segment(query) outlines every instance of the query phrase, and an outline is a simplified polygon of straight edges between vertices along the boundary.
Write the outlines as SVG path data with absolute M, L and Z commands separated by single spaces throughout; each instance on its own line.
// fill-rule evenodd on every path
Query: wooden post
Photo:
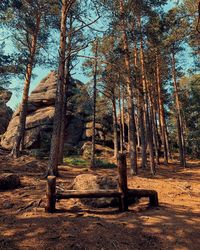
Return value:
M 54 176 L 48 176 L 47 179 L 46 196 L 47 200 L 47 204 L 45 210 L 46 212 L 51 213 L 55 212 L 56 196 L 56 177 Z
M 121 198 L 119 204 L 119 210 L 123 212 L 128 210 L 128 198 L 127 200 L 128 195 L 127 178 L 127 172 L 126 155 L 124 154 L 119 154 L 118 157 L 118 184 L 119 192 L 121 192 L 122 193 Z
M 155 207 L 159 206 L 158 198 L 158 194 L 156 192 L 155 194 L 150 196 L 149 198 L 150 204 L 151 206 L 155 206 Z

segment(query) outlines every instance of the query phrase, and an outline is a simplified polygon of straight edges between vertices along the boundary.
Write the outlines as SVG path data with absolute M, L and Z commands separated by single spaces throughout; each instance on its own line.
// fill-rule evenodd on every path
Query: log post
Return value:
M 119 210 L 123 212 L 128 210 L 128 195 L 127 178 L 127 172 L 126 155 L 124 154 L 119 154 L 118 157 L 118 188 L 120 193 L 121 191 L 121 198 L 119 204 Z
M 46 212 L 51 213 L 55 212 L 56 196 L 56 177 L 54 176 L 48 176 L 47 179 L 46 193 L 47 203 L 45 210 Z
M 156 191 L 155 194 L 150 196 L 149 199 L 150 205 L 155 207 L 159 206 L 158 197 L 158 195 Z

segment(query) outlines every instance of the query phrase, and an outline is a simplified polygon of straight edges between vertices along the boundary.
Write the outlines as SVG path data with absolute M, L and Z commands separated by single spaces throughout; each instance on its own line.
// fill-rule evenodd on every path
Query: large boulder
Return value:
M 105 176 L 98 176 L 91 174 L 82 174 L 77 176 L 76 177 L 71 186 L 72 190 L 83 191 L 88 190 L 92 191 L 105 190 L 117 189 L 117 180 L 112 179 L 111 177 Z M 91 199 L 81 199 L 81 202 L 85 204 L 86 205 L 93 207 L 107 207 L 111 206 L 114 207 L 118 205 L 118 199 L 114 198 L 103 198 L 93 199 L 89 198 Z
M 6 190 L 18 188 L 20 185 L 20 180 L 19 176 L 15 174 L 10 174 L 10 173 L 8 174 L 1 174 L 0 177 L 0 190 Z
M 113 139 L 112 124 L 112 120 L 111 122 L 111 129 L 110 126 L 109 128 L 110 124 L 109 122 L 109 126 L 106 125 L 98 122 L 96 122 L 95 127 L 95 138 L 96 142 L 105 146 L 109 146 L 109 147 L 113 148 L 114 144 L 113 143 Z M 89 121 L 86 123 L 85 136 L 85 137 L 91 140 L 92 140 L 93 130 L 93 122 Z
M 51 138 L 53 127 L 53 122 L 55 107 L 56 86 L 57 82 L 57 75 L 53 70 L 49 75 L 42 80 L 39 84 L 32 92 L 29 97 L 27 113 L 26 125 L 25 138 L 25 149 L 42 149 L 49 150 Z M 86 119 L 91 112 L 91 108 L 89 100 L 90 99 L 88 93 L 84 84 L 77 80 L 71 79 L 70 84 L 68 91 L 68 106 L 66 116 L 66 124 L 65 143 L 72 146 L 77 145 L 81 141 L 84 134 Z M 2 137 L 1 142 L 1 146 L 6 149 L 12 149 L 14 139 L 16 135 L 17 129 L 19 121 L 20 106 L 13 115 L 6 132 Z
M 106 156 L 107 157 L 111 157 L 112 159 L 113 155 L 113 149 L 112 149 L 109 147 L 103 146 L 99 144 L 96 144 L 95 147 L 95 151 L 96 155 Z M 92 146 L 92 142 L 90 141 L 86 141 L 88 142 L 84 142 L 80 150 L 80 152 L 84 159 L 91 159 Z
M 0 101 L 6 103 L 9 101 L 12 95 L 12 93 L 11 92 L 7 90 L 2 87 L 0 87 Z
M 12 116 L 12 109 L 5 104 L 10 100 L 10 99 L 12 95 L 13 94 L 9 91 L 1 87 L 0 88 L 0 135 L 4 133 L 6 130 L 8 126 L 10 120 Z

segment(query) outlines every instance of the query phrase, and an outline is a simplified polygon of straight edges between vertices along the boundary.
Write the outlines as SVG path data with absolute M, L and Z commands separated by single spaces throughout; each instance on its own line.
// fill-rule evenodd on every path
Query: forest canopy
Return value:
M 171 1 L 164 0 L 158 1 L 150 0 L 136 1 L 123 0 L 112 1 L 102 0 L 88 1 L 64 0 L 60 1 L 50 0 L 46 1 L 42 0 L 3 0 L 0 9 L 1 28 L 3 36 L 0 41 L 0 85 L 5 88 L 12 88 L 14 82 L 20 82 L 14 86 L 19 88 L 24 80 L 24 87 L 22 100 L 20 108 L 20 120 L 12 153 L 17 157 L 24 146 L 24 140 L 29 90 L 38 67 L 54 70 L 58 71 L 57 96 L 55 114 L 55 121 L 62 121 L 63 113 L 67 111 L 65 105 L 67 101 L 65 93 L 70 83 L 71 76 L 80 74 L 87 87 L 91 99 L 87 101 L 92 105 L 93 114 L 90 118 L 93 122 L 93 131 L 96 122 L 108 124 L 108 120 L 114 124 L 106 130 L 112 130 L 115 155 L 116 158 L 119 151 L 128 150 L 133 173 L 137 174 L 137 161 L 140 152 L 142 160 L 141 165 L 144 169 L 147 165 L 147 155 L 150 159 L 149 164 L 153 175 L 156 167 L 162 154 L 166 165 L 174 152 L 178 153 L 181 166 L 186 166 L 186 156 L 199 157 L 200 155 L 199 78 L 200 35 L 199 30 L 199 1 L 195 0 Z M 49 171 L 52 173 L 57 165 L 58 145 L 62 141 L 62 124 L 54 123 L 50 155 Z M 129 132 L 125 135 L 125 122 Z M 91 142 L 95 145 L 95 134 Z M 95 153 L 95 147 L 93 147 L 93 157 Z M 62 153 L 59 158 L 62 162 Z M 64 147 L 60 145 L 62 152 Z

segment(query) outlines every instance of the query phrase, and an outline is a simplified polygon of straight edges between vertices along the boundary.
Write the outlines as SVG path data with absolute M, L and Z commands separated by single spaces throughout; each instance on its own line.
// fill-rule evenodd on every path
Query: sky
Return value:
M 12 82 L 11 88 L 16 86 L 20 86 L 20 90 L 18 91 L 14 91 L 12 96 L 10 100 L 7 104 L 9 106 L 14 110 L 16 109 L 20 102 L 22 97 L 23 85 L 23 80 L 18 80 L 14 79 Z M 39 66 L 41 67 L 36 67 L 33 71 L 33 72 L 35 76 L 31 81 L 30 90 L 29 94 L 37 86 L 42 79 L 48 75 L 48 73 L 53 69 L 51 68 L 46 68 Z M 72 73 L 73 73 L 73 78 L 77 79 L 85 83 L 88 81 L 88 78 L 86 77 L 81 69 L 81 67 L 83 60 L 80 60 L 79 64 L 76 67 Z M 165 9 L 166 11 L 173 7 L 176 3 L 177 1 L 173 0 L 175 1 L 169 1 L 169 2 L 165 7 Z M 8 52 L 11 51 L 11 46 L 12 48 L 11 41 L 8 39 L 7 38 L 6 45 L 6 49 Z M 0 30 L 0 35 L 1 37 L 3 33 L 6 33 L 2 31 L 4 30 Z M 86 50 L 85 53 L 89 53 L 90 52 Z

